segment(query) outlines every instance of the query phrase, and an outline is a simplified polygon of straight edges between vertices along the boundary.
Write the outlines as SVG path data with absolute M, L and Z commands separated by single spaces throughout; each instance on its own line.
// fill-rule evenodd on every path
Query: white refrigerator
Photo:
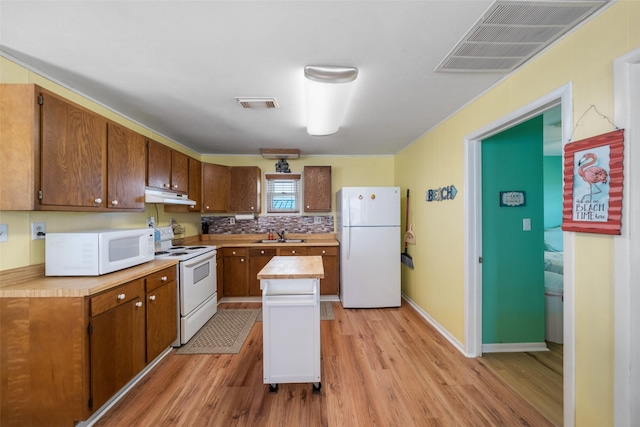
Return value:
M 340 243 L 340 297 L 343 307 L 349 308 L 399 307 L 401 303 L 400 264 L 401 241 L 400 226 L 400 187 L 344 187 L 337 192 L 336 203 L 337 237 Z

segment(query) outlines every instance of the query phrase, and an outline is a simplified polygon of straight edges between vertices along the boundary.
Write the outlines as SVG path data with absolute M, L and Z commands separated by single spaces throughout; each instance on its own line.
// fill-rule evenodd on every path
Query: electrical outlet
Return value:
M 32 222 L 31 224 L 31 228 L 32 240 L 36 240 L 45 239 L 46 233 L 46 227 L 44 222 Z
M 322 222 L 322 217 L 318 216 L 315 216 L 314 219 L 314 224 L 321 224 Z
M 230 219 L 230 225 L 234 225 L 235 223 L 235 219 L 236 218 L 232 217 Z
M 6 224 L 0 224 L 0 242 L 7 242 L 8 240 L 8 225 Z

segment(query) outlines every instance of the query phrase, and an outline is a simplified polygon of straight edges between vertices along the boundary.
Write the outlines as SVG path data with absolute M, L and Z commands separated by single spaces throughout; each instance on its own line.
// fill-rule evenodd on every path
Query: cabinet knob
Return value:
M 135 306 L 139 308 L 140 307 L 142 307 L 143 303 L 141 301 L 137 301 L 139 302 L 136 302 Z
M 175 184 L 171 187 L 174 189 L 178 189 L 178 185 L 176 184 Z
M 244 262 L 244 258 L 241 258 L 241 262 Z
M 310 205 L 307 205 L 306 208 L 309 209 L 310 207 Z
M 326 251 L 324 250 L 322 250 L 322 254 L 326 254 Z
M 117 299 L 119 300 L 123 300 L 127 297 L 126 296 L 123 292 L 122 294 L 118 294 Z
M 163 187 L 166 188 L 170 188 L 170 184 L 165 183 L 164 185 L 163 183 Z
M 114 206 L 117 206 L 119 202 L 117 201 L 119 200 L 114 200 L 110 203 Z
M 261 254 L 264 254 L 264 250 L 261 250 Z
M 255 209 L 252 205 L 250 209 L 253 210 Z
M 168 277 L 166 276 L 162 276 L 161 279 L 162 282 L 167 281 Z
M 101 198 L 97 198 L 93 200 L 95 201 L 94 202 L 98 204 L 102 203 L 102 199 Z
M 196 205 L 190 205 L 189 208 L 191 209 L 195 209 L 196 207 Z
M 294 250 L 292 250 L 291 253 L 294 254 L 297 252 Z
M 232 254 L 235 255 L 236 253 L 236 251 L 232 251 Z
M 149 300 L 154 301 L 155 301 L 156 297 L 155 295 L 151 295 L 150 297 L 149 295 Z
M 205 208 L 206 209 L 208 210 L 210 207 L 209 205 L 206 205 Z

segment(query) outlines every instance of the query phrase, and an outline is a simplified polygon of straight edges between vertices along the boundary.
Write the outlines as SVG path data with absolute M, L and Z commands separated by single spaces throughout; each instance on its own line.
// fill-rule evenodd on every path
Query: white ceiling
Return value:
M 382 0 L 332 0 L 247 1 L 241 0 L 183 1 L 24 1 L 0 0 L 0 50 L 2 54 L 97 101 L 147 127 L 202 154 L 258 154 L 260 148 L 300 148 L 302 155 L 384 155 L 397 153 L 503 77 L 504 73 L 437 73 L 433 71 L 490 6 L 493 0 Z M 331 65 L 354 66 L 360 69 L 352 101 L 340 130 L 334 135 L 314 138 L 306 133 L 303 92 L 303 69 L 305 65 Z M 250 110 L 241 108 L 234 97 L 276 97 L 280 109 Z

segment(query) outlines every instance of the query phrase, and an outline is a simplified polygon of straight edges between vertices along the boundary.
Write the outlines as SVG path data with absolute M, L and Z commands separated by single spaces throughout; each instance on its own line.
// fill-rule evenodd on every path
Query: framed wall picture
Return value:
M 623 141 L 624 130 L 616 130 L 609 133 L 570 143 L 565 145 L 564 170 L 563 214 L 562 229 L 566 231 L 572 231 L 619 235 L 621 227 L 623 169 Z

